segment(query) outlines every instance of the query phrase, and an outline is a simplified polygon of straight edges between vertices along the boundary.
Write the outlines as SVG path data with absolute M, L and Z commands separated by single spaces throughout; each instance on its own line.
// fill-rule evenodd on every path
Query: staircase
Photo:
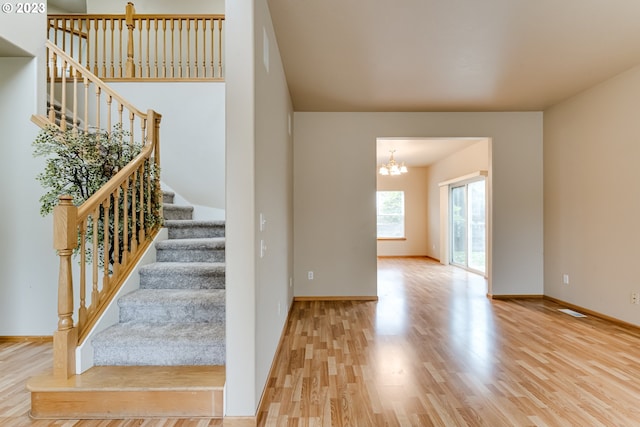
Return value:
M 157 244 L 157 262 L 140 268 L 140 289 L 118 299 L 120 322 L 97 335 L 92 342 L 94 349 L 94 365 L 99 366 L 133 366 L 220 365 L 225 365 L 225 274 L 224 259 L 225 243 L 223 222 L 192 221 L 193 208 L 173 205 L 173 193 L 165 193 L 164 216 L 170 239 Z
M 36 418 L 193 417 L 222 417 L 225 355 L 225 242 L 223 221 L 192 221 L 193 208 L 173 205 L 173 193 L 164 193 L 164 213 L 169 239 L 156 244 L 156 262 L 140 268 L 140 289 L 118 298 L 119 322 L 96 335 L 92 340 L 94 351 L 94 368 L 66 380 L 58 380 L 49 375 L 31 378 L 27 386 L 32 393 L 32 416 Z
M 58 102 L 54 100 L 52 105 L 51 100 L 47 100 L 47 110 L 48 112 L 53 105 L 53 110 L 55 114 L 55 118 L 54 122 L 57 126 L 61 126 L 62 122 L 63 109 L 62 105 Z M 71 129 L 75 126 L 79 129 L 83 129 L 83 122 L 78 118 L 74 123 L 73 117 L 73 113 L 70 109 L 65 109 L 65 120 L 67 129 Z

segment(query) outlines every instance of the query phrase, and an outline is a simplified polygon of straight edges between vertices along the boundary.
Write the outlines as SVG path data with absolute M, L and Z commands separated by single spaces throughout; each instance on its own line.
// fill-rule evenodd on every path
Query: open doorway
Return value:
M 377 206 L 378 230 L 377 251 L 378 257 L 402 256 L 409 257 L 428 257 L 447 265 L 452 264 L 490 278 L 490 156 L 491 142 L 489 138 L 378 138 L 376 147 L 377 155 Z M 459 213 L 465 212 L 464 218 L 451 218 L 450 207 L 451 191 L 462 194 L 466 204 L 457 208 Z M 407 172 L 396 174 L 381 174 L 381 167 L 394 163 L 406 166 Z M 472 200 L 473 209 L 469 218 L 469 196 Z M 464 234 L 456 235 L 454 231 L 461 231 L 464 226 Z M 442 194 L 444 183 L 447 193 L 445 198 Z M 384 204 L 380 200 L 393 202 Z M 458 228 L 451 228 L 454 222 Z

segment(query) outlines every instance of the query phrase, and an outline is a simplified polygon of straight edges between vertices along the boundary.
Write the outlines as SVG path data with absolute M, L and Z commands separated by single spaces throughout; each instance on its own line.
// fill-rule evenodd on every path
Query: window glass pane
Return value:
M 465 186 L 452 188 L 451 195 L 451 263 L 455 264 L 466 265 L 466 244 L 467 236 L 466 213 L 466 205 Z
M 377 233 L 378 237 L 396 238 L 400 238 L 404 237 L 404 191 L 377 191 Z
M 485 199 L 485 181 L 481 180 L 468 184 L 469 212 L 469 218 L 470 222 L 469 227 L 469 257 L 468 264 L 470 268 L 483 272 L 485 272 L 486 266 L 486 250 Z

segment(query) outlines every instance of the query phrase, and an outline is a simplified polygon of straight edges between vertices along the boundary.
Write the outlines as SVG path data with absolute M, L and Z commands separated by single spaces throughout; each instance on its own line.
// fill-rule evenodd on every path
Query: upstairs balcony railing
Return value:
M 224 80 L 224 53 L 223 49 L 224 15 L 147 15 L 136 14 L 134 5 L 129 2 L 123 15 L 68 15 L 56 14 L 48 15 L 48 39 L 103 81 L 117 80 L 194 81 L 210 80 L 219 81 Z

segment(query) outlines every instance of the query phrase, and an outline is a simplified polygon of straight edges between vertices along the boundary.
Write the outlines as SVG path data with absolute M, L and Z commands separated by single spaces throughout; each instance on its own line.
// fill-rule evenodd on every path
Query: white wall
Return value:
M 225 190 L 224 186 L 225 172 L 225 83 L 217 82 L 180 82 L 162 83 L 158 82 L 128 83 L 110 82 L 110 86 L 142 112 L 150 108 L 162 114 L 160 129 L 161 147 L 161 179 L 190 203 L 217 209 L 225 209 Z
M 178 1 L 172 0 L 137 0 L 133 1 L 137 14 L 225 14 L 225 4 L 224 0 L 210 0 L 206 1 L 198 0 L 182 0 Z M 125 8 L 129 0 L 112 0 L 108 1 L 100 0 L 87 0 L 87 14 L 124 14 Z
M 640 121 L 637 116 L 640 109 L 640 67 L 636 67 L 624 73 L 545 111 L 544 149 L 545 233 L 545 294 L 550 296 L 640 326 L 640 306 L 630 304 L 630 293 L 640 291 L 640 270 L 638 260 L 638 239 L 640 235 L 640 193 L 637 189 L 640 178 L 638 163 L 640 156 Z M 562 274 L 569 274 L 569 285 L 563 285 Z
M 31 144 L 37 135 L 39 129 L 30 122 L 30 116 L 36 112 L 38 98 L 36 88 L 38 61 L 34 58 L 0 58 L 0 167 L 0 196 L 3 202 L 0 208 L 0 304 L 0 336 L 32 336 L 51 335 L 57 326 L 57 291 L 58 261 L 52 243 L 53 228 L 51 215 L 43 219 L 39 214 L 39 197 L 45 192 L 34 177 L 44 169 L 44 160 L 33 158 Z
M 400 176 L 385 176 L 377 175 L 377 191 L 404 191 L 405 205 L 405 240 L 377 240 L 377 256 L 424 256 L 428 254 L 427 244 L 428 216 L 428 182 L 427 167 L 410 167 L 408 173 Z
M 14 53 L 8 56 L 32 57 L 35 58 L 36 64 L 41 64 L 35 67 L 35 75 L 30 85 L 36 87 L 35 96 L 36 102 L 33 110 L 28 114 L 44 113 L 46 109 L 46 67 L 47 61 L 45 45 L 47 38 L 47 24 L 46 13 L 18 14 L 16 13 L 0 13 L 0 57 L 5 56 L 2 52 L 8 43 L 11 51 L 15 51 L 15 46 L 21 50 L 20 54 Z M 16 2 L 11 1 L 7 4 L 12 4 L 15 12 Z
M 46 13 L 24 13 L 20 14 L 16 13 L 16 1 L 4 2 L 13 6 L 13 13 L 8 13 L 0 12 L 0 39 L 4 39 L 17 46 L 33 56 L 44 55 L 44 45 L 46 38 L 47 21 L 46 20 Z
M 451 155 L 432 165 L 428 169 L 428 226 L 427 255 L 436 259 L 440 259 L 440 204 L 439 183 L 467 175 L 468 174 L 482 170 L 489 170 L 489 140 L 483 140 Z
M 376 234 L 375 215 L 376 163 L 375 150 L 376 138 L 402 135 L 408 137 L 492 137 L 491 167 L 493 175 L 493 295 L 542 294 L 543 287 L 542 238 L 542 113 L 315 113 L 297 112 L 295 116 L 294 147 L 294 284 L 296 296 L 376 296 Z M 315 273 L 313 281 L 306 279 L 309 270 Z M 331 165 L 332 173 L 326 174 L 327 165 Z
M 254 416 L 257 408 L 256 365 L 257 361 L 256 346 L 256 240 L 255 137 L 254 21 L 254 0 L 234 0 L 226 5 L 227 26 L 226 30 L 225 49 L 236 54 L 229 56 L 226 65 L 227 74 L 226 83 L 226 211 L 227 215 L 226 230 L 226 337 L 227 335 L 225 409 L 227 416 Z
M 57 258 L 52 247 L 52 217 L 42 218 L 39 214 L 39 198 L 44 191 L 34 177 L 44 168 L 44 160 L 33 158 L 31 145 L 39 130 L 30 121 L 31 114 L 45 111 L 45 66 L 46 14 L 28 14 L 0 13 L 0 44 L 8 43 L 19 48 L 21 58 L 0 57 L 0 154 L 0 177 L 4 184 L 0 188 L 3 203 L 0 209 L 0 321 L 0 335 L 17 336 L 51 335 L 57 326 L 57 305 L 50 302 L 57 301 Z

